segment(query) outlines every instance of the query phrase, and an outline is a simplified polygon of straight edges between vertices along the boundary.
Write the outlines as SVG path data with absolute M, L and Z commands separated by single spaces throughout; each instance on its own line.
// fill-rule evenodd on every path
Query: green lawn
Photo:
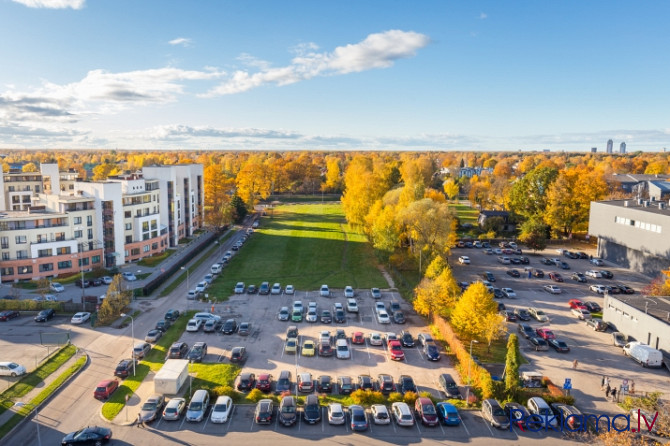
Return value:
M 237 281 L 259 285 L 263 281 L 293 284 L 296 288 L 316 290 L 322 283 L 334 288 L 342 288 L 348 284 L 356 288 L 387 287 L 386 283 L 378 268 L 372 249 L 363 235 L 352 232 L 347 226 L 340 204 L 314 204 L 277 206 L 271 214 L 262 219 L 260 227 L 226 267 L 221 277 L 213 283 L 207 292 L 221 300 L 230 295 Z
M 462 224 L 466 223 L 470 223 L 476 225 L 478 221 L 479 214 L 478 210 L 468 206 L 461 204 L 451 204 L 450 202 L 449 207 L 455 210 L 457 216 Z

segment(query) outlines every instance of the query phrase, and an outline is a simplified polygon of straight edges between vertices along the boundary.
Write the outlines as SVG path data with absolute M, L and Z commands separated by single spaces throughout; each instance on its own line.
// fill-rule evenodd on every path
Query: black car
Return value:
M 255 422 L 258 424 L 271 424 L 274 410 L 274 404 L 272 400 L 268 399 L 263 399 L 258 402 L 256 408 L 254 416 Z
M 410 332 L 403 330 L 400 334 L 400 340 L 403 347 L 410 347 L 408 348 L 414 347 L 415 343 L 413 337 Z
M 394 323 L 399 324 L 404 324 L 406 321 L 406 319 L 403 312 L 401 311 L 396 311 L 393 313 L 393 317 Z
M 575 254 L 577 254 L 579 259 L 588 259 L 589 257 L 589 255 L 583 252 L 578 252 Z
M 358 378 L 358 389 L 367 390 L 373 391 L 375 388 L 374 382 L 371 376 L 367 375 L 359 375 Z
M 504 295 L 501 289 L 499 288 L 493 288 L 493 292 L 494 298 L 504 298 Z
M 530 262 L 529 258 L 524 256 L 520 257 L 519 258 L 521 264 L 529 264 Z
M 507 274 L 508 275 L 515 278 L 519 278 L 520 277 L 520 273 L 518 270 L 514 269 L 510 270 L 509 270 L 506 272 Z
M 291 391 L 292 385 L 291 379 L 291 375 L 290 371 L 284 370 L 280 372 L 280 374 L 275 386 L 275 392 L 279 394 L 284 392 Z
M 51 308 L 43 310 L 42 310 L 34 317 L 34 321 L 39 322 L 45 322 L 53 318 L 55 314 L 55 310 Z
M 414 382 L 412 377 L 408 375 L 401 375 L 399 381 L 399 389 L 401 393 L 411 392 L 418 393 L 417 388 Z
M 394 382 L 392 376 L 387 374 L 379 374 L 378 377 L 378 381 L 379 391 L 383 394 L 387 395 L 395 391 L 396 387 Z
M 618 287 L 622 294 L 634 294 L 635 292 L 632 288 L 623 284 L 619 284 L 615 286 Z
M 566 270 L 570 269 L 569 263 L 562 261 L 557 265 L 562 269 Z
M 544 277 L 544 273 L 543 271 L 539 269 L 535 269 L 533 272 L 533 275 L 538 278 L 542 278 Z
M 98 278 L 96 278 L 90 281 L 90 285 L 95 287 L 104 285 L 102 279 Z
M 255 294 L 259 291 L 258 290 L 256 286 L 252 284 L 247 287 L 247 294 Z
M 353 392 L 354 388 L 352 380 L 349 376 L 339 376 L 338 379 L 338 388 L 339 394 L 350 394 Z
M 132 359 L 122 359 L 118 364 L 114 372 L 114 375 L 121 378 L 126 378 L 131 374 L 133 370 L 133 365 L 137 362 Z
M 493 274 L 493 273 L 487 271 L 482 274 L 483 278 L 489 282 L 495 282 L 496 280 L 494 275 Z
M 207 344 L 204 342 L 196 342 L 192 347 L 189 352 L 186 359 L 195 362 L 201 362 L 207 354 Z
M 303 411 L 303 416 L 305 421 L 310 424 L 315 424 L 321 420 L 321 408 L 319 402 L 318 396 L 314 394 L 311 394 L 306 397 L 305 404 Z
M 521 264 L 521 260 L 519 258 L 514 257 L 509 259 L 511 264 L 519 265 Z
M 423 348 L 423 352 L 427 359 L 431 361 L 436 361 L 440 360 L 440 356 L 439 349 L 436 344 L 432 343 L 426 343 Z
M 78 287 L 83 288 L 87 288 L 91 286 L 91 282 L 85 279 L 82 282 L 82 279 L 78 279 L 75 281 L 75 285 Z
M 234 319 L 228 319 L 224 324 L 222 329 L 222 333 L 225 334 L 232 334 L 236 332 L 239 328 L 237 321 Z
M 155 329 L 159 330 L 164 333 L 168 330 L 172 323 L 168 320 L 159 320 L 156 324 Z
M 531 326 L 527 324 L 520 323 L 517 325 L 518 329 L 517 327 L 518 332 L 522 334 L 525 338 L 529 338 L 535 336 L 535 331 Z
M 608 279 L 612 279 L 613 277 L 613 273 L 607 270 L 601 270 L 600 272 L 602 277 Z
M 322 323 L 324 323 L 328 324 L 332 323 L 332 316 L 330 311 L 328 310 L 324 310 L 321 312 L 321 316 L 320 319 Z
M 544 351 L 548 350 L 548 346 L 547 341 L 541 338 L 534 336 L 532 336 L 528 338 L 532 348 L 537 351 Z
M 230 361 L 234 363 L 241 363 L 246 361 L 247 357 L 246 348 L 244 347 L 234 347 L 231 352 L 231 356 Z
M 256 382 L 256 378 L 254 373 L 248 373 L 246 372 L 241 374 L 236 388 L 240 391 L 248 391 L 252 390 L 255 386 Z
M 90 426 L 83 429 L 67 434 L 62 440 L 62 445 L 96 445 L 109 442 L 112 437 L 112 431 L 108 428 L 96 426 Z
M 548 340 L 548 344 L 558 352 L 560 352 L 565 353 L 570 351 L 570 349 L 568 345 L 563 341 L 553 338 L 555 339 L 550 339 Z
M 322 375 L 318 377 L 316 381 L 317 391 L 321 393 L 331 393 L 332 391 L 332 380 L 330 376 L 326 375 Z
M 438 380 L 440 386 L 447 398 L 452 399 L 462 399 L 462 396 L 455 381 L 450 374 L 441 374 Z
M 514 309 L 514 313 L 520 321 L 528 321 L 532 318 L 531 317 L 530 313 L 525 309 L 519 308 Z
M 7 321 L 10 319 L 15 318 L 20 316 L 19 312 L 15 310 L 8 310 L 0 312 L 0 321 Z
M 333 348 L 332 347 L 329 342 L 321 342 L 318 348 L 318 352 L 319 356 L 327 357 L 332 356 L 333 356 L 334 352 Z
M 337 323 L 345 323 L 346 321 L 346 316 L 344 310 L 341 310 L 339 309 L 335 311 L 334 320 Z
M 553 265 L 554 265 L 554 262 L 547 258 L 543 258 L 539 261 L 543 264 L 548 266 Z
M 517 321 L 517 317 L 516 314 L 511 311 L 507 310 L 504 310 L 499 313 L 499 314 L 504 317 L 507 322 L 515 322 Z
M 173 322 L 175 321 L 179 318 L 180 314 L 180 310 L 170 309 L 164 314 L 164 319 Z
M 586 301 L 588 302 L 584 302 L 584 305 L 589 312 L 592 313 L 597 313 L 602 311 L 601 307 L 598 303 L 590 301 Z
M 184 342 L 174 342 L 171 346 L 168 352 L 166 359 L 185 359 L 188 353 L 189 349 L 188 344 Z

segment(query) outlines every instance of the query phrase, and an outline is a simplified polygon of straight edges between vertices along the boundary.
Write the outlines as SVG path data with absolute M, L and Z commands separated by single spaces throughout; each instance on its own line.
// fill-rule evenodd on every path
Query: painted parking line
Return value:
M 325 432 L 325 428 L 327 417 L 327 411 L 325 407 L 323 407 L 321 408 L 322 414 L 322 419 L 321 423 L 322 427 L 322 433 Z
M 419 357 L 420 356 L 422 360 L 426 360 L 425 359 L 422 353 L 421 354 L 421 350 L 421 349 L 417 347 L 419 346 L 413 348 L 419 353 Z
M 234 415 L 236 408 L 236 406 L 233 406 L 229 417 L 227 421 L 227 425 L 225 429 L 226 432 L 229 432 L 231 424 L 232 424 L 232 419 Z
M 469 431 L 462 417 L 459 416 L 460 420 L 461 420 L 461 424 L 465 430 L 467 434 L 469 437 L 471 436 Z
M 446 433 L 442 425 L 442 423 L 438 422 L 438 426 L 439 426 L 443 436 L 446 436 Z
M 369 349 L 369 342 L 366 338 L 365 348 L 368 355 L 368 358 L 371 359 L 371 355 Z
M 372 418 L 373 418 L 371 413 L 367 413 L 367 410 L 366 412 L 366 416 L 368 420 L 369 429 L 371 433 L 373 432 L 373 428 L 372 427 L 374 423 Z
M 417 420 L 416 419 L 414 424 L 417 429 L 419 433 L 420 436 L 422 433 L 422 432 L 419 426 L 420 422 Z
M 254 428 L 255 420 L 255 415 L 253 415 L 251 421 L 250 430 L 251 432 Z
M 179 430 L 182 430 L 183 424 L 185 423 L 186 419 L 185 415 L 182 419 L 180 424 L 179 425 Z

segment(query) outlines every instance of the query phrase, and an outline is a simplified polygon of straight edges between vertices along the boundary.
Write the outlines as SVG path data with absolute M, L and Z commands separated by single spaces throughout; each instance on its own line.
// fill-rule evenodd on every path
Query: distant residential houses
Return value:
M 471 178 L 476 175 L 479 176 L 493 174 L 493 168 L 473 167 L 444 167 L 439 171 L 443 175 L 451 175 L 460 178 L 464 177 Z
M 641 174 L 613 174 L 606 180 L 611 184 L 615 185 L 620 191 L 638 198 L 646 198 L 658 201 L 670 199 L 670 175 L 658 174 L 659 175 Z
M 489 210 L 481 210 L 478 219 L 478 223 L 479 227 L 483 229 L 486 223 L 487 219 L 491 218 L 496 217 L 502 218 L 503 222 L 502 231 L 507 232 L 511 232 L 516 230 L 516 224 L 511 221 L 509 211 Z

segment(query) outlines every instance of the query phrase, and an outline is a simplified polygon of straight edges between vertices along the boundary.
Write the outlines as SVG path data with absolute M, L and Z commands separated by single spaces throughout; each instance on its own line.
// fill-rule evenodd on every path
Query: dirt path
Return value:
M 395 288 L 395 284 L 391 276 L 384 267 L 383 265 L 379 265 L 378 267 L 380 271 L 385 279 L 387 283 L 389 288 Z

